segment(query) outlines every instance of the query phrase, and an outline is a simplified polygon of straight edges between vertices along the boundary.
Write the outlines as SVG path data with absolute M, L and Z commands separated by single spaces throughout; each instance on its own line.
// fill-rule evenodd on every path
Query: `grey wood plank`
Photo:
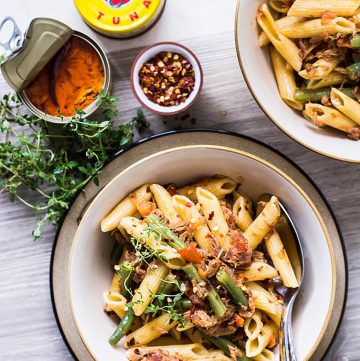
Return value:
M 181 41 L 195 51 L 201 61 L 204 71 L 204 87 L 201 99 L 188 111 L 189 117 L 162 117 L 145 112 L 151 125 L 144 133 L 136 135 L 136 139 L 168 130 L 199 127 L 215 129 L 224 129 L 244 134 L 258 139 L 280 151 L 297 163 L 320 187 L 337 217 L 346 243 L 349 265 L 349 295 L 344 320 L 338 335 L 325 361 L 358 361 L 360 352 L 360 290 L 358 286 L 360 277 L 359 219 L 360 190 L 358 182 L 360 178 L 360 165 L 349 164 L 327 158 L 307 150 L 287 137 L 267 119 L 254 101 L 245 84 L 237 62 L 233 33 L 228 32 L 208 37 L 195 37 Z M 34 225 L 33 213 L 18 203 L 11 203 L 5 193 L 0 195 L 0 358 L 6 360 L 72 360 L 71 356 L 63 343 L 52 313 L 49 291 L 49 265 L 52 244 L 55 232 L 51 226 L 47 226 L 43 239 L 35 243 L 31 240 L 31 231 Z M 140 106 L 131 93 L 129 79 L 130 67 L 139 48 L 109 54 L 114 72 L 114 80 L 113 93 L 121 99 L 119 104 L 121 121 L 129 121 L 134 115 L 134 109 Z M 0 84 L 0 92 L 7 91 L 2 78 Z

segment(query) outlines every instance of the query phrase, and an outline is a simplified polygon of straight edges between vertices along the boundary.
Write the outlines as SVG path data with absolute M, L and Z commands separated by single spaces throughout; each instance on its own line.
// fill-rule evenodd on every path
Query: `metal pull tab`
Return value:
M 8 41 L 4 43 L 0 41 L 0 45 L 6 49 L 14 53 L 14 52 L 18 51 L 21 47 L 22 39 L 22 35 L 21 31 L 12 17 L 5 17 L 0 23 L 0 35 L 2 31 L 3 33 L 3 29 L 4 25 L 8 22 L 12 22 L 13 28 L 11 36 Z

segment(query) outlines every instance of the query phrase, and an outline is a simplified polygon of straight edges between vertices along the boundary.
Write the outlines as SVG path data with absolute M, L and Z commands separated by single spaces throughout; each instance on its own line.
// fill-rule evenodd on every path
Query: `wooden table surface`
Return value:
M 359 216 L 360 194 L 360 166 L 329 159 L 306 149 L 289 138 L 267 119 L 254 101 L 245 84 L 238 65 L 234 44 L 234 35 L 232 30 L 210 36 L 198 36 L 178 40 L 193 49 L 199 58 L 204 70 L 204 86 L 202 96 L 190 111 L 182 117 L 172 118 L 164 118 L 145 113 L 152 126 L 141 137 L 174 129 L 201 127 L 215 129 L 223 129 L 240 133 L 256 138 L 277 149 L 297 163 L 318 184 L 337 217 L 346 245 L 349 267 L 349 285 L 347 306 L 342 325 L 325 361 L 360 361 L 360 290 L 359 286 L 360 274 L 360 227 Z M 49 265 L 55 231 L 51 226 L 46 227 L 43 238 L 36 242 L 32 242 L 31 233 L 34 226 L 34 213 L 20 204 L 10 202 L 6 194 L 0 194 L 0 359 L 8 361 L 29 360 L 72 360 L 57 328 L 51 306 L 49 284 Z M 117 51 L 109 54 L 114 70 L 114 80 L 113 93 L 120 98 L 119 107 L 122 121 L 127 121 L 131 119 L 139 105 L 131 93 L 128 79 L 132 61 L 139 48 L 122 51 Z M 2 78 L 0 80 L 0 94 L 8 90 Z M 310 321 L 303 327 L 312 327 Z

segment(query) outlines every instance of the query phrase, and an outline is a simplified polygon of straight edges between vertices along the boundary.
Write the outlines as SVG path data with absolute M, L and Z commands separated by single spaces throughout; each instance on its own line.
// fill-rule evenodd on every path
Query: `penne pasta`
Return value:
M 250 225 L 253 221 L 251 214 L 251 210 L 252 206 L 251 201 L 250 201 L 244 196 L 239 194 L 239 195 L 235 202 L 233 206 L 233 212 L 236 216 L 236 220 L 235 221 L 237 226 L 244 232 Z
M 176 329 L 181 332 L 194 328 L 194 326 L 192 322 L 190 321 L 192 320 L 186 320 L 184 325 L 180 326 L 179 324 Z
M 172 328 L 176 326 L 177 322 L 176 320 L 172 320 L 170 315 L 167 313 L 165 313 L 160 316 L 145 324 L 141 327 L 135 331 L 126 336 L 125 342 L 124 346 L 127 348 L 145 345 L 154 340 L 165 334 Z
M 196 190 L 196 195 L 205 218 L 218 246 L 226 251 L 229 251 L 231 247 L 231 244 L 227 236 L 229 231 L 229 227 L 226 221 L 219 202 L 215 195 L 203 188 L 199 187 Z
M 253 340 L 257 338 L 261 331 L 263 327 L 262 316 L 260 311 L 256 310 L 252 316 L 248 318 L 245 319 L 244 326 L 244 331 L 249 340 Z
M 159 208 L 163 213 L 165 218 L 171 223 L 175 223 L 179 222 L 180 218 L 179 214 L 176 211 L 172 203 L 172 199 L 169 193 L 163 186 L 157 184 L 153 184 L 149 187 L 154 196 L 156 202 Z
M 105 303 L 105 310 L 108 312 L 112 311 L 114 312 L 122 319 L 125 315 L 127 307 L 127 299 L 119 293 L 113 292 L 109 291 L 111 292 L 105 292 L 103 295 Z
M 279 203 L 277 197 L 272 196 L 269 202 L 265 206 L 264 208 L 254 221 L 246 230 L 244 233 L 244 236 L 248 242 L 249 248 L 254 250 L 263 239 L 270 231 L 277 222 L 280 216 L 280 210 Z
M 166 264 L 170 268 L 174 269 L 178 269 L 182 268 L 185 264 L 185 262 L 177 251 L 173 248 L 155 237 L 156 236 L 152 233 L 147 232 L 147 223 L 143 221 L 133 217 L 125 217 L 120 221 L 121 226 L 135 239 L 143 244 L 161 258 L 162 262 Z
M 147 307 L 150 303 L 152 299 L 152 295 L 156 294 L 163 279 L 165 278 L 169 271 L 169 268 L 160 261 L 156 260 L 151 264 L 149 266 L 147 272 L 138 289 L 136 290 L 132 299 L 132 303 L 134 303 L 133 310 L 135 315 L 138 316 L 142 315 Z
M 141 357 L 142 355 L 163 354 L 164 356 L 171 357 L 171 356 L 185 359 L 190 361 L 193 360 L 197 360 L 208 361 L 212 360 L 225 361 L 230 361 L 230 358 L 226 357 L 221 350 L 215 351 L 207 351 L 206 348 L 199 343 L 192 343 L 194 344 L 176 345 L 162 346 L 144 347 L 136 348 L 136 352 L 134 348 L 127 350 L 127 356 L 130 361 L 134 358 L 134 359 L 139 360 L 139 356 Z
M 265 239 L 265 243 L 267 251 L 271 259 L 279 273 L 284 285 L 291 288 L 295 288 L 299 287 L 299 284 L 288 256 L 283 244 L 278 233 L 275 229 L 270 236 Z
M 256 262 L 253 262 L 246 270 L 242 272 L 242 276 L 244 277 L 244 281 L 260 281 L 277 277 L 278 273 L 276 269 L 267 263 L 260 261 Z
M 322 79 L 332 72 L 337 66 L 340 63 L 341 59 L 339 58 L 336 58 L 332 59 L 321 59 L 317 60 L 313 65 L 312 63 L 311 69 L 307 70 L 306 69 L 302 70 L 298 73 L 302 78 L 312 80 Z
M 306 19 L 307 18 L 290 16 L 286 16 L 284 17 L 279 19 L 275 21 L 276 24 L 282 33 L 284 29 L 293 26 L 300 23 Z M 259 43 L 260 47 L 263 47 L 269 44 L 270 40 L 269 39 L 263 31 L 262 31 L 259 36 Z
M 195 327 L 190 329 L 184 331 L 184 332 L 191 342 L 196 343 L 200 343 L 202 344 L 206 341 L 199 330 Z
M 316 125 L 321 127 L 326 125 L 331 127 L 342 131 L 348 134 L 351 138 L 355 139 L 359 139 L 360 135 L 359 128 L 356 123 L 346 116 L 337 110 L 332 108 L 326 107 L 322 105 L 318 104 L 312 104 L 310 103 L 305 105 L 304 116 L 305 118 L 311 121 Z
M 275 361 L 276 359 L 275 354 L 270 350 L 266 348 L 261 352 L 261 353 L 257 355 L 252 357 L 253 361 Z
M 212 178 L 206 178 L 192 185 L 177 189 L 177 193 L 185 196 L 189 198 L 193 201 L 197 201 L 196 192 L 196 188 L 201 187 L 207 190 L 213 194 L 218 198 L 222 198 L 228 194 L 232 193 L 235 189 L 237 185 L 235 181 L 228 177 L 221 176 L 217 176 Z
M 306 87 L 308 89 L 316 89 L 330 87 L 336 85 L 341 85 L 348 81 L 349 81 L 349 79 L 346 75 L 339 73 L 335 71 L 330 72 L 326 77 L 319 79 L 313 79 L 309 81 Z
M 277 326 L 281 325 L 280 324 L 283 307 L 282 303 L 273 295 L 271 294 L 258 284 L 254 282 L 249 282 L 245 284 L 251 291 L 253 295 L 254 300 L 255 308 L 263 311 L 274 321 Z
M 282 34 L 279 28 L 276 24 L 266 4 L 260 5 L 260 7 L 256 17 L 259 25 L 275 48 L 281 55 L 291 66 L 295 71 L 299 72 L 301 68 L 302 61 L 298 47 L 292 41 Z
M 270 343 L 271 339 L 276 338 L 277 331 L 277 327 L 272 323 L 268 323 L 263 326 L 258 336 L 254 339 L 248 339 L 245 344 L 246 356 L 251 357 L 257 356 L 257 355 L 261 354 L 268 345 Z
M 269 3 L 269 4 L 271 8 L 279 13 L 281 13 L 286 14 L 290 8 L 292 4 L 292 1 L 290 0 L 270 0 Z
M 293 70 L 287 63 L 285 60 L 278 52 L 275 48 L 271 47 L 270 50 L 270 54 L 277 83 L 279 91 L 281 97 L 288 105 L 297 110 L 303 110 L 303 103 L 294 99 L 294 92 L 297 87 Z
M 207 360 L 222 361 L 232 361 L 231 358 L 230 358 L 225 355 L 224 355 L 223 351 L 219 350 L 214 350 L 212 351 L 208 351 L 204 358 L 199 358 L 196 360 L 203 361 Z
M 118 273 L 116 272 L 115 271 L 113 277 L 112 282 L 110 288 L 110 292 L 119 293 L 120 293 L 120 277 Z
M 348 96 L 339 90 L 335 88 L 332 88 L 331 91 L 330 97 L 332 105 L 337 108 L 340 112 L 344 114 L 352 120 L 359 125 L 360 125 L 360 106 L 359 102 L 352 99 Z
M 149 185 L 145 184 L 133 192 L 115 207 L 101 222 L 101 230 L 104 232 L 108 232 L 113 230 L 117 228 L 122 218 L 128 216 L 134 216 L 137 212 L 137 206 L 140 202 L 150 200 L 152 196 L 149 190 Z
M 172 199 L 173 205 L 183 221 L 187 221 L 191 223 L 193 228 L 194 233 L 194 237 L 196 241 L 200 248 L 207 250 L 211 252 L 213 248 L 212 247 L 210 231 L 208 227 L 205 219 L 200 213 L 193 202 L 188 198 L 184 196 L 180 195 L 174 195 Z
M 172 329 L 171 328 L 168 334 L 167 332 L 166 334 L 155 339 L 148 343 L 146 346 L 153 347 L 157 347 L 170 346 L 180 344 L 188 344 L 188 340 L 183 339 L 179 340 L 173 339 L 175 338 L 171 336 L 171 332 L 170 332 Z
M 282 34 L 289 38 L 293 39 L 300 38 L 309 38 L 317 36 L 321 36 L 325 33 L 329 35 L 340 34 L 352 34 L 356 29 L 355 24 L 349 20 L 343 17 L 335 17 L 334 19 L 330 19 L 326 22 L 323 22 L 322 19 L 315 19 L 291 24 L 281 29 Z
M 174 327 L 169 330 L 169 332 L 174 339 L 179 343 L 181 340 L 182 339 L 181 332 L 179 331 Z
M 309 0 L 296 0 L 288 12 L 289 17 L 290 16 L 319 17 L 321 17 L 323 13 L 327 11 L 335 14 L 338 16 L 352 16 L 356 13 L 360 6 L 360 0 L 315 0 L 317 1 Z

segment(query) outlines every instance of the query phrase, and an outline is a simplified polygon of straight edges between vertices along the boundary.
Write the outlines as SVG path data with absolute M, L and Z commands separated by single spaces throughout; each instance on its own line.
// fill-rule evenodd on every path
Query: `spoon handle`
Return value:
M 291 319 L 292 312 L 294 297 L 288 304 L 283 313 L 280 326 L 280 361 L 297 361 L 297 359 L 293 343 L 292 332 Z

